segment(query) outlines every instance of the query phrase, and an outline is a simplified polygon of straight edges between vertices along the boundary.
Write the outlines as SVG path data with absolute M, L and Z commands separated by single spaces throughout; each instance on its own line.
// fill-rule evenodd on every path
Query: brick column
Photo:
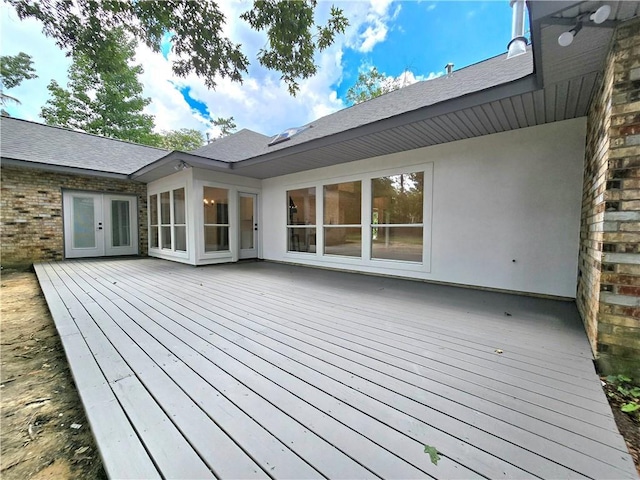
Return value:
M 588 119 L 581 231 L 580 268 L 577 303 L 600 368 L 605 373 L 628 373 L 640 379 L 640 21 L 634 21 L 620 27 L 616 32 L 614 42 L 606 64 L 601 91 L 593 100 Z

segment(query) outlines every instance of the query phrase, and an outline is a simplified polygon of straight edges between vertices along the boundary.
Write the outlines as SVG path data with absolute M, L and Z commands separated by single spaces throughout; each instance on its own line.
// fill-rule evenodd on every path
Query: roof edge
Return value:
M 452 99 L 445 100 L 435 104 L 426 106 L 367 124 L 295 145 L 288 148 L 266 153 L 260 156 L 239 161 L 232 164 L 230 169 L 234 170 L 269 161 L 274 159 L 306 152 L 310 150 L 353 139 L 365 135 L 371 134 L 417 121 L 424 120 L 466 108 L 476 106 L 516 95 L 534 91 L 538 89 L 536 72 L 533 72 L 521 78 L 486 89 L 469 93 Z
M 96 170 L 74 167 L 48 164 L 23 160 L 2 157 L 2 166 L 8 166 L 24 168 L 28 168 L 64 174 L 69 174 L 118 179 L 125 180 L 130 180 L 130 175 L 124 173 L 108 172 L 100 170 Z
M 132 179 L 135 179 L 141 176 L 167 164 L 173 161 L 180 160 L 187 162 L 190 160 L 198 165 L 202 165 L 211 166 L 227 170 L 231 169 L 232 162 L 228 162 L 214 159 L 177 150 L 174 150 L 166 155 L 150 163 L 131 173 L 128 177 Z

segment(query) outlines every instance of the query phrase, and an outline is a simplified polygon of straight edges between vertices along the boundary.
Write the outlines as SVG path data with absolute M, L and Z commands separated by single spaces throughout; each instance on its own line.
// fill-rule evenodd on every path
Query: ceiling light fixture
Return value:
M 597 24 L 601 24 L 608 19 L 611 12 L 611 6 L 605 4 L 600 7 L 589 17 L 593 22 Z
M 558 38 L 558 44 L 563 47 L 567 47 L 573 43 L 574 38 L 582 28 L 587 21 L 591 21 L 595 24 L 599 25 L 605 22 L 608 18 L 611 12 L 611 6 L 606 4 L 601 6 L 594 12 L 585 13 L 577 17 L 575 26 L 570 30 L 561 34 Z
M 573 41 L 576 34 L 581 30 L 582 26 L 582 22 L 579 22 L 570 30 L 561 34 L 558 38 L 558 44 L 563 47 L 570 46 Z
M 186 162 L 184 160 L 180 160 L 180 162 L 173 168 L 177 171 L 181 171 L 190 168 L 190 165 Z

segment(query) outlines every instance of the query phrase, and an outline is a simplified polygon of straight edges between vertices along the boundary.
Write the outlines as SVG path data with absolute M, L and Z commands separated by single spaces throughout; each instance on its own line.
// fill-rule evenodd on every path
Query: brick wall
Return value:
M 604 74 L 602 89 L 594 99 L 588 117 L 579 265 L 581 274 L 578 285 L 577 303 L 600 368 L 605 373 L 628 373 L 640 379 L 640 21 L 635 21 L 621 27 L 617 30 Z
M 3 268 L 24 268 L 39 260 L 62 260 L 64 253 L 63 242 L 62 189 L 69 189 L 134 194 L 138 195 L 139 223 L 139 253 L 147 254 L 147 242 L 146 185 L 136 182 L 105 178 L 54 173 L 34 169 L 3 166 L 0 172 L 1 176 L 0 219 L 1 224 L 0 243 L 1 262 Z

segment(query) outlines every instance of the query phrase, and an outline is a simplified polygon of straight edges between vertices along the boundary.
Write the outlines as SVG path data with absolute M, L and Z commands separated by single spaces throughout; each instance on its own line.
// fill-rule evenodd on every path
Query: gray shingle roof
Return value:
M 246 158 L 247 152 L 260 151 L 270 141 L 270 137 L 248 129 L 243 129 L 233 134 L 228 136 L 214 141 L 189 153 L 191 153 L 213 159 L 230 162 L 235 162 Z
M 282 155 L 287 155 L 286 149 L 303 143 L 330 136 L 392 117 L 434 105 L 520 79 L 533 72 L 533 56 L 530 48 L 527 54 L 508 60 L 504 54 L 453 72 L 451 75 L 417 83 L 318 119 L 310 123 L 311 127 L 283 142 L 269 147 L 270 137 L 245 129 L 191 152 L 196 155 L 225 162 L 234 163 L 283 150 Z M 2 157 L 50 165 L 70 167 L 122 174 L 130 174 L 168 154 L 165 150 L 150 147 L 26 121 L 3 117 L 0 126 L 0 153 Z
M 1 158 L 25 161 L 54 166 L 71 167 L 120 174 L 129 174 L 170 153 L 165 150 L 66 129 L 8 117 L 0 117 L 0 154 Z
M 312 127 L 292 137 L 287 141 L 268 147 L 270 138 L 250 131 L 251 141 L 231 141 L 236 135 L 241 138 L 247 135 L 240 132 L 224 139 L 234 148 L 233 159 L 228 159 L 235 162 L 286 149 L 296 145 L 349 130 L 381 120 L 426 107 L 523 78 L 533 72 L 533 55 L 530 47 L 526 54 L 507 60 L 504 54 L 455 71 L 450 75 L 416 83 L 373 99 L 344 109 L 310 122 Z M 225 159 L 215 157 L 215 142 L 194 152 L 210 158 Z

